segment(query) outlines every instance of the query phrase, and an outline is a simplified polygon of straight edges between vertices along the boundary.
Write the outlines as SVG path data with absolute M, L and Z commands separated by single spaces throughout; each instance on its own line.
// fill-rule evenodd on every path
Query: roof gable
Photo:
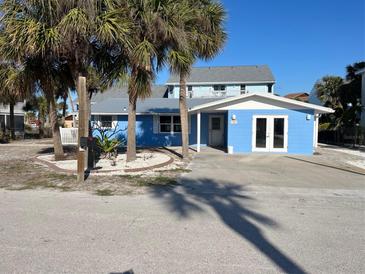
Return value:
M 194 107 L 189 110 L 189 112 L 195 112 L 203 110 L 217 110 L 240 109 L 312 109 L 316 111 L 316 113 L 333 113 L 334 111 L 329 108 L 295 100 L 270 94 L 251 93 L 243 95 L 224 99 Z

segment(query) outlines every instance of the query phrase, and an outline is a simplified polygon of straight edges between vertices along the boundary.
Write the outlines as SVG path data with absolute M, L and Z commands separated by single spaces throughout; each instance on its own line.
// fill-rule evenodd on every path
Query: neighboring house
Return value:
M 193 68 L 187 80 L 187 97 L 192 98 L 217 97 L 225 97 L 236 96 L 248 93 L 274 93 L 273 87 L 274 89 L 275 80 L 270 68 L 266 65 L 255 65 L 251 66 L 235 66 L 213 67 L 201 67 Z M 178 75 L 171 75 L 166 84 L 168 88 L 168 98 L 178 98 L 179 96 L 180 80 Z
M 196 91 L 187 101 L 189 112 L 189 143 L 199 151 L 202 146 L 222 147 L 230 153 L 239 153 L 262 152 L 301 154 L 311 155 L 317 145 L 318 127 L 318 115 L 322 113 L 332 113 L 332 109 L 274 95 L 272 89 L 275 80 L 267 66 L 249 66 L 251 67 L 226 67 L 217 69 L 223 71 L 228 68 L 233 74 L 225 74 L 226 79 L 218 75 L 215 68 L 193 69 L 189 79 L 189 85 L 193 85 L 192 92 Z M 170 87 L 166 95 L 166 87 L 153 86 L 152 98 L 137 101 L 136 134 L 137 147 L 181 146 L 181 127 L 179 113 L 179 100 L 175 96 L 175 86 L 172 93 Z M 125 92 L 118 92 L 118 88 L 93 97 L 91 105 L 92 122 L 103 128 L 121 129 L 120 137 L 126 138 L 128 122 L 128 99 Z M 222 93 L 218 96 L 212 92 L 216 84 L 225 85 L 226 94 Z M 241 80 L 233 71 L 251 71 L 252 68 L 255 73 L 250 74 L 253 79 L 243 75 Z M 172 77 L 166 85 L 174 85 L 179 83 L 171 81 Z M 246 87 L 255 82 L 253 90 Z M 211 88 L 203 92 L 202 86 Z M 207 80 L 201 79 L 202 75 L 202 70 Z M 212 76 L 206 71 L 213 71 Z M 244 90 L 241 90 L 241 85 L 245 85 Z M 232 93 L 238 87 L 237 93 Z M 258 75 L 259 70 L 264 74 Z M 235 89 L 228 89 L 232 85 Z
M 66 115 L 65 119 L 64 117 L 64 122 L 63 126 L 66 128 L 72 128 L 76 127 L 76 121 L 75 123 L 76 115 L 77 114 L 68 114 L 70 115 Z
M 361 94 L 361 102 L 362 108 L 360 124 L 363 127 L 365 127 L 365 68 L 362 69 L 356 72 L 356 74 L 361 75 L 362 79 Z
M 290 93 L 284 96 L 285 97 L 291 99 L 300 101 L 305 102 L 309 102 L 309 93 L 303 92 L 299 93 Z
M 14 106 L 14 110 L 15 130 L 15 134 L 18 135 L 23 135 L 24 133 L 24 113 L 23 108 L 24 104 L 23 102 L 19 102 Z M 9 129 L 10 127 L 10 114 L 9 105 L 4 105 L 0 103 L 0 130 L 3 130 L 4 128 Z

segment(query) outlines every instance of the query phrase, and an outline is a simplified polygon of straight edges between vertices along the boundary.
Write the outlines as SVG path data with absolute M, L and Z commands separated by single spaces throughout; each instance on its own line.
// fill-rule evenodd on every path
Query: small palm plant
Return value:
M 119 133 L 126 130 L 120 129 L 118 128 L 118 124 L 113 128 L 115 129 L 106 128 L 99 126 L 97 122 L 93 126 L 93 130 L 97 131 L 98 133 L 96 136 L 96 144 L 97 146 L 100 150 L 101 154 L 101 158 L 106 158 L 110 160 L 114 160 L 117 158 L 118 152 L 118 147 L 121 146 L 125 145 L 125 139 L 118 136 Z

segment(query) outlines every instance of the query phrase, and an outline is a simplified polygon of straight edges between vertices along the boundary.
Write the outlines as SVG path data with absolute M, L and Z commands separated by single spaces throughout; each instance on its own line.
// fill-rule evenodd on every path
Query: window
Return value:
M 212 130 L 220 130 L 221 128 L 221 118 L 217 117 L 213 117 L 211 121 L 212 123 Z
M 181 132 L 181 125 L 180 116 L 173 116 L 173 132 Z
M 5 129 L 5 115 L 0 115 L 0 129 L 1 131 L 4 127 Z
M 246 92 L 246 85 L 242 84 L 240 86 L 240 92 L 241 94 L 245 94 Z
M 272 93 L 273 89 L 273 84 L 269 84 L 268 87 L 268 92 L 271 93 Z
M 112 126 L 112 116 L 110 115 L 104 115 L 100 116 L 101 127 L 106 128 L 111 128 Z
M 192 91 L 192 86 L 190 84 L 188 87 L 188 91 Z
M 15 126 L 15 130 L 20 130 L 20 131 L 24 130 L 24 116 L 20 116 L 16 115 L 14 117 Z M 9 117 L 10 119 L 10 116 Z
M 181 123 L 180 116 L 176 116 L 164 115 L 162 116 L 160 116 L 159 127 L 160 125 L 160 132 L 163 133 L 172 133 L 181 132 Z
M 225 91 L 226 90 L 226 86 L 224 85 L 214 85 L 213 87 L 214 91 Z

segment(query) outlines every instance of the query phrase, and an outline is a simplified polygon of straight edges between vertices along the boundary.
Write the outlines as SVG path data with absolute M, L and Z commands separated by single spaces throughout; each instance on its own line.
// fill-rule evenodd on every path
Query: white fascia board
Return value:
M 24 116 L 25 115 L 24 112 L 18 112 L 14 111 L 14 115 L 17 116 Z M 0 111 L 0 115 L 5 115 L 10 116 L 10 115 L 9 111 Z
M 146 112 L 142 113 L 136 113 L 136 115 L 175 115 L 180 113 L 178 112 L 161 113 L 158 112 Z M 128 113 L 109 113 L 95 112 L 91 112 L 91 115 L 119 115 L 123 116 L 121 115 L 126 115 L 127 117 Z
M 207 109 L 220 106 L 228 103 L 234 103 L 240 100 L 246 99 L 252 97 L 258 97 L 270 99 L 276 101 L 287 103 L 292 105 L 302 107 L 300 108 L 305 108 L 312 109 L 316 111 L 316 113 L 332 113 L 335 111 L 331 109 L 326 107 L 316 105 L 295 100 L 279 96 L 269 94 L 253 93 L 248 93 L 250 94 L 246 94 L 235 97 L 228 98 L 209 103 L 194 107 L 189 110 L 189 112 L 195 112 L 199 110 Z
M 227 85 L 232 84 L 273 84 L 276 82 L 274 81 L 237 81 L 231 82 L 220 81 L 216 82 L 187 82 L 186 85 L 208 85 L 225 84 Z M 164 85 L 180 85 L 180 83 L 178 82 L 168 82 Z

